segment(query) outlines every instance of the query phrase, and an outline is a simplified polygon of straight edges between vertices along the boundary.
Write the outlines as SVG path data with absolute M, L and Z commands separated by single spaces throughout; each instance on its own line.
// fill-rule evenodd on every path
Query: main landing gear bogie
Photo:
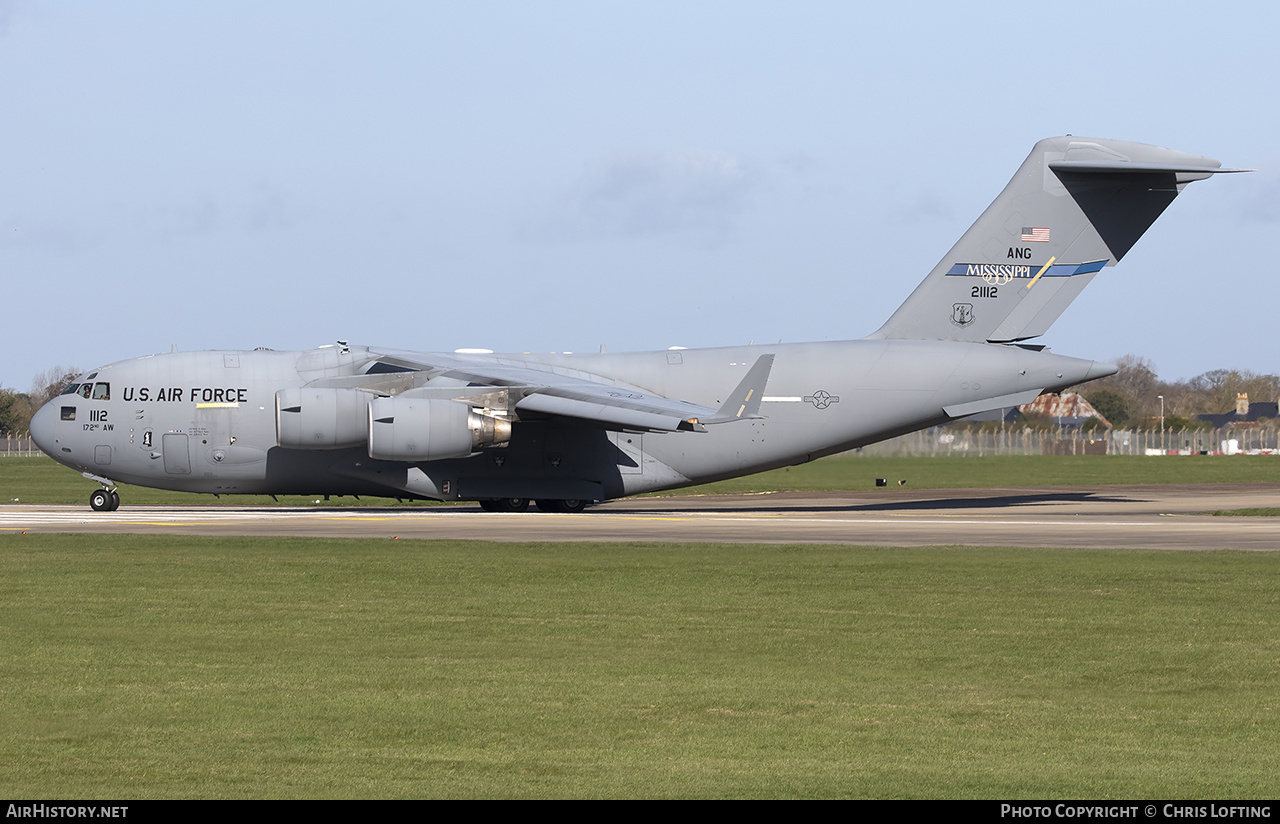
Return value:
M 582 512 L 589 502 L 585 500 L 540 499 L 532 502 L 539 511 L 555 513 L 575 513 Z M 531 503 L 530 499 L 520 498 L 485 499 L 477 502 L 485 512 L 522 512 L 527 510 Z
M 102 489 L 96 490 L 90 495 L 89 503 L 92 509 L 99 512 L 111 512 L 117 510 L 120 505 L 120 497 L 117 491 L 107 489 Z
M 529 499 L 521 498 L 503 498 L 499 499 L 482 500 L 478 502 L 486 512 L 522 512 L 528 509 L 530 503 Z
M 566 499 L 564 500 L 540 500 L 536 501 L 536 505 L 539 511 L 555 513 L 578 513 L 584 510 L 588 502 L 584 500 L 574 499 Z

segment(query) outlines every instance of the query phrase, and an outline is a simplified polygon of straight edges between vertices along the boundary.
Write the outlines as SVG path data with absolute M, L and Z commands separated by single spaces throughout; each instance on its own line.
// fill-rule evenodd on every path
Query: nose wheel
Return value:
M 89 504 L 94 511 L 105 512 L 114 511 L 119 508 L 120 502 L 120 497 L 117 491 L 106 489 L 100 489 L 93 492 L 90 497 Z

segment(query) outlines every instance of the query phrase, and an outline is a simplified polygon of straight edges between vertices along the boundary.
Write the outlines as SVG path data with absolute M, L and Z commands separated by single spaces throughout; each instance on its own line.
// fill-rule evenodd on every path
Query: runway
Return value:
M 127 503 L 114 513 L 95 513 L 86 506 L 0 505 L 0 534 L 43 533 L 238 535 L 563 542 L 568 541 L 732 542 L 918 546 L 937 545 L 1276 551 L 1280 546 L 1280 517 L 1214 517 L 1207 511 L 1280 506 L 1280 483 L 1193 485 L 1108 486 L 797 493 L 633 498 L 605 503 L 578 514 L 486 513 L 474 505 L 402 507 L 238 507 L 234 506 L 130 507 Z

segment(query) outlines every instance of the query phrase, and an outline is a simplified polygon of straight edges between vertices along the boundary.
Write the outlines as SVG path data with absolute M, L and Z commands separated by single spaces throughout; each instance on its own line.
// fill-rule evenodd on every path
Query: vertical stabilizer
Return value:
M 1040 140 L 1004 190 L 895 313 L 871 338 L 1011 342 L 1041 336 L 1100 270 L 1118 262 L 1187 183 L 1224 171 L 1215 159 L 1133 142 L 1067 136 Z

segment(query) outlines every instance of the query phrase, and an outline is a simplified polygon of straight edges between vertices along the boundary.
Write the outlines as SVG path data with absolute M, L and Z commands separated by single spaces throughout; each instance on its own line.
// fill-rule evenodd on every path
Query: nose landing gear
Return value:
M 104 488 L 93 492 L 90 497 L 89 504 L 94 511 L 105 512 L 115 511 L 120 505 L 120 497 L 117 491 Z
M 121 500 L 113 482 L 108 478 L 88 472 L 81 472 L 82 476 L 90 480 L 98 482 L 103 488 L 92 493 L 89 500 L 90 507 L 95 511 L 102 512 L 111 512 L 119 508 Z

